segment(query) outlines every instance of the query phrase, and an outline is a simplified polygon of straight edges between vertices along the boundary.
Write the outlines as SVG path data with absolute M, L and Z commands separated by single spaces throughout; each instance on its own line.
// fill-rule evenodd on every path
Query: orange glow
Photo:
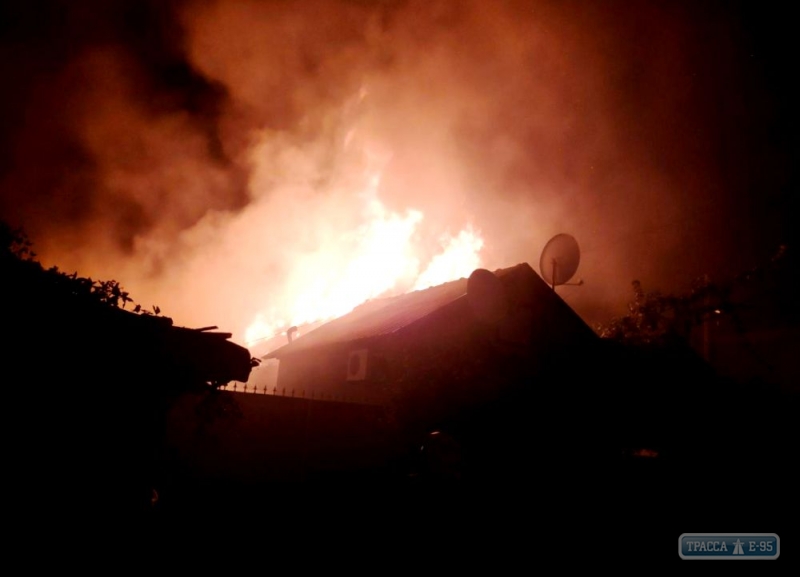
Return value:
M 285 297 L 279 310 L 275 307 L 258 313 L 245 331 L 245 342 L 249 345 L 285 332 L 289 327 L 330 320 L 345 314 L 369 299 L 425 288 L 467 276 L 481 264 L 479 254 L 484 242 L 478 231 L 468 226 L 453 236 L 443 235 L 437 251 L 424 250 L 416 233 L 425 215 L 419 210 L 409 207 L 400 213 L 388 209 L 378 196 L 383 168 L 389 160 L 378 161 L 378 156 L 365 147 L 363 156 L 367 159 L 362 191 L 357 195 L 362 201 L 362 213 L 357 228 L 341 234 L 314 250 L 297 256 L 285 281 Z M 347 144 L 352 144 L 352 131 L 347 134 Z M 420 255 L 433 253 L 425 263 Z
M 483 246 L 484 242 L 480 235 L 469 226 L 454 237 L 445 237 L 442 242 L 443 251 L 435 256 L 425 270 L 417 279 L 414 285 L 414 290 L 419 290 L 460 278 L 468 276 L 472 271 L 480 266 L 480 260 L 479 253 Z
M 287 311 L 272 310 L 259 312 L 244 334 L 248 344 L 279 334 L 291 326 L 329 320 L 345 314 L 369 299 L 398 293 L 411 286 L 413 290 L 418 290 L 467 276 L 480 265 L 479 253 L 484 243 L 478 232 L 469 227 L 442 241 L 441 251 L 432 258 L 421 274 L 413 238 L 414 233 L 423 216 L 421 212 L 411 209 L 402 214 L 389 211 L 376 199 L 368 207 L 372 217 L 356 230 L 344 237 L 342 246 L 322 247 L 319 252 L 297 264 L 286 283 L 295 290 Z

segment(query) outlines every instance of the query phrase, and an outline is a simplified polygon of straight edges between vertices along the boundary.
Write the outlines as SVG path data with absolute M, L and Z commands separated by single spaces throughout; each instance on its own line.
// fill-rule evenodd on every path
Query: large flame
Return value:
M 469 226 L 454 236 L 444 236 L 442 240 L 442 251 L 433 258 L 423 273 L 419 275 L 414 285 L 414 290 L 418 290 L 441 284 L 448 281 L 464 277 L 480 266 L 480 259 L 479 252 L 485 243 L 479 233 Z
M 432 250 L 422 245 L 416 233 L 425 215 L 411 206 L 399 212 L 388 209 L 379 197 L 383 169 L 390 160 L 390 155 L 378 156 L 368 146 L 364 152 L 369 160 L 362 179 L 362 190 L 354 192 L 363 200 L 359 225 L 355 229 L 342 233 L 337 239 L 300 254 L 285 280 L 286 291 L 292 296 L 280 311 L 275 308 L 260 311 L 245 331 L 246 344 L 250 345 L 283 333 L 291 326 L 304 325 L 332 319 L 347 313 L 369 299 L 425 288 L 467 276 L 480 265 L 480 251 L 484 245 L 480 233 L 469 224 L 454 235 L 445 233 L 440 238 L 439 246 Z M 353 130 L 347 132 L 346 145 L 352 142 Z

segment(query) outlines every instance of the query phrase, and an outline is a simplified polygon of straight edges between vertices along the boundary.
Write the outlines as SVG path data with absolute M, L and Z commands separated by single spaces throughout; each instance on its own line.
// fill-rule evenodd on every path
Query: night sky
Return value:
M 27 230 L 43 263 L 86 275 L 120 280 L 139 302 L 154 303 L 182 324 L 217 324 L 240 335 L 256 313 L 286 300 L 287 282 L 308 255 L 364 223 L 362 179 L 380 157 L 379 197 L 387 210 L 401 215 L 412 209 L 425 214 L 413 238 L 419 259 L 431 258 L 440 237 L 471 226 L 484 238 L 480 264 L 493 269 L 526 261 L 537 269 L 540 249 L 553 234 L 571 232 L 582 247 L 581 288 L 565 287 L 560 294 L 591 324 L 623 313 L 633 278 L 650 290 L 680 291 L 703 273 L 721 280 L 768 260 L 782 243 L 794 248 L 794 197 L 798 184 L 798 93 L 794 19 L 786 2 L 592 2 L 264 1 L 9 1 L 0 4 L 0 218 Z

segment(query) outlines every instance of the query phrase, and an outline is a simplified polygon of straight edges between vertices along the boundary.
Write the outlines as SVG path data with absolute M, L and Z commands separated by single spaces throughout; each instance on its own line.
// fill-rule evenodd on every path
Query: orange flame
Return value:
M 419 290 L 440 284 L 466 276 L 480 266 L 480 260 L 479 253 L 483 246 L 484 242 L 480 235 L 469 226 L 454 237 L 445 236 L 442 241 L 443 251 L 435 256 L 421 275 L 417 278 L 413 288 Z
M 351 157 L 361 158 L 361 177 L 356 179 L 362 211 L 358 226 L 346 232 L 327 236 L 326 240 L 296 256 L 284 281 L 286 298 L 276 307 L 259 312 L 245 331 L 245 342 L 250 345 L 283 333 L 290 327 L 330 320 L 345 314 L 369 299 L 421 289 L 466 276 L 480 266 L 480 252 L 484 244 L 479 232 L 468 226 L 453 236 L 444 235 L 435 251 L 424 251 L 417 233 L 424 216 L 421 211 L 411 207 L 399 212 L 388 209 L 378 197 L 383 171 L 392 155 L 378 153 L 378 148 L 359 142 L 357 131 L 352 129 L 345 133 L 343 144 Z M 434 257 L 422 257 L 433 253 Z
M 344 237 L 343 246 L 326 247 L 298 263 L 286 283 L 294 289 L 294 297 L 287 311 L 270 310 L 259 313 L 247 329 L 245 335 L 246 342 L 251 344 L 284 331 L 290 326 L 329 320 L 350 312 L 357 306 L 370 299 L 400 292 L 409 287 L 418 290 L 467 276 L 480 265 L 479 253 L 483 245 L 483 240 L 478 232 L 469 226 L 454 236 L 444 236 L 440 252 L 433 257 L 421 273 L 413 236 L 424 214 L 411 208 L 403 214 L 391 212 L 377 199 L 373 199 L 369 207 L 370 218 L 360 228 Z

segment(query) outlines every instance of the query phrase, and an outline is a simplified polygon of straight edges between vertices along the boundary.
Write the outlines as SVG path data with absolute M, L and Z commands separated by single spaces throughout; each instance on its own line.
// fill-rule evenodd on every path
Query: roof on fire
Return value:
M 468 279 L 462 278 L 451 282 L 393 297 L 370 300 L 357 307 L 351 312 L 327 323 L 264 356 L 264 359 L 277 358 L 324 346 L 361 340 L 394 333 L 428 316 L 455 301 L 466 300 Z M 494 271 L 508 292 L 523 279 L 537 300 L 546 300 L 558 309 L 560 313 L 570 315 L 575 322 L 584 326 L 587 331 L 592 331 L 569 306 L 554 293 L 526 262 L 515 266 Z

